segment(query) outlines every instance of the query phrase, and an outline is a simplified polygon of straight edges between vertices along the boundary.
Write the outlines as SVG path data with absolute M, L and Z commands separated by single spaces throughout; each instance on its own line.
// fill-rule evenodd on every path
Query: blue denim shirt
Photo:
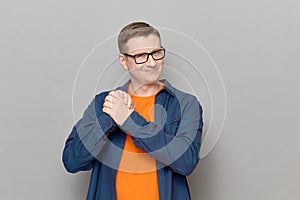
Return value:
M 159 194 L 160 200 L 186 200 L 190 199 L 190 194 L 186 178 L 195 168 L 199 160 L 199 155 L 203 123 L 202 116 L 202 107 L 195 96 L 182 92 L 175 88 L 174 89 L 168 81 L 164 80 L 164 88 L 155 97 L 155 122 L 148 122 L 140 115 L 135 110 L 120 128 L 111 117 L 102 111 L 102 106 L 105 98 L 109 91 L 104 92 L 97 95 L 85 111 L 83 116 L 73 128 L 71 133 L 67 139 L 63 153 L 63 163 L 68 172 L 75 173 L 81 171 L 92 170 L 87 198 L 89 200 L 112 200 L 116 199 L 116 176 L 126 137 L 125 132 L 131 135 L 136 146 L 143 150 L 156 159 Z M 120 88 L 116 88 L 127 92 L 129 81 Z

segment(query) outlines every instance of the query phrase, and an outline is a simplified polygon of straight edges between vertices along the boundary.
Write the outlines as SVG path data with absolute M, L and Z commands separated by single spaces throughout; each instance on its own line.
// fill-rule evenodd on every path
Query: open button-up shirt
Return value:
M 104 99 L 110 91 L 103 92 L 97 95 L 85 111 L 83 116 L 72 129 L 72 131 L 67 139 L 63 153 L 63 163 L 68 172 L 75 173 L 81 171 L 92 170 L 87 198 L 89 200 L 116 200 L 116 176 L 122 153 L 127 132 L 132 137 L 135 145 L 156 159 L 159 193 L 160 200 L 186 200 L 190 199 L 190 195 L 186 176 L 190 174 L 196 166 L 199 160 L 199 156 L 203 124 L 202 115 L 202 108 L 199 102 L 195 96 L 182 92 L 175 88 L 167 81 L 163 79 L 164 83 L 164 88 L 155 96 L 155 103 L 154 122 L 147 122 L 144 118 L 134 111 L 123 124 L 120 128 L 110 116 L 102 111 Z M 127 91 L 129 82 L 117 89 Z

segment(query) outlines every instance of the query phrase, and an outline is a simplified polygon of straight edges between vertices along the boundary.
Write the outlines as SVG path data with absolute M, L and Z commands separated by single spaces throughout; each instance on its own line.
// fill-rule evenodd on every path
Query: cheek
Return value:
M 157 64 L 162 65 L 164 65 L 164 59 L 162 60 L 157 61 Z
M 138 69 L 138 67 L 135 62 L 128 61 L 127 64 L 128 70 L 134 70 Z
M 128 71 L 130 72 L 128 73 L 131 73 L 133 75 L 138 75 L 140 73 L 141 69 L 139 67 L 135 66 L 131 66 Z

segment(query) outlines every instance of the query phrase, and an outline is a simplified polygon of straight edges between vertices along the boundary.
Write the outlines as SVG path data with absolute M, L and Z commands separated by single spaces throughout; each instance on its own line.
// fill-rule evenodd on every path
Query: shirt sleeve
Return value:
M 201 140 L 203 123 L 202 116 L 202 108 L 196 97 L 191 95 L 184 98 L 180 103 L 181 114 L 181 118 L 178 124 L 174 123 L 174 126 L 179 126 L 175 135 L 166 132 L 164 128 L 165 122 L 164 118 L 157 119 L 155 114 L 155 122 L 148 122 L 141 116 L 137 112 L 133 112 L 127 120 L 122 124 L 121 129 L 125 131 L 133 137 L 134 142 L 137 147 L 142 149 L 161 163 L 170 167 L 174 171 L 186 176 L 192 172 L 200 159 L 199 155 Z M 166 110 L 160 107 L 161 113 L 167 114 Z M 155 112 L 159 112 L 159 107 L 155 107 Z M 170 118 L 171 116 L 166 116 Z
M 69 172 L 74 173 L 80 171 L 90 170 L 92 168 L 95 159 L 100 152 L 108 141 L 108 136 L 115 128 L 117 126 L 111 117 L 102 111 L 103 103 L 105 95 L 106 97 L 107 92 L 96 96 L 84 112 L 83 116 L 77 123 L 73 128 L 68 138 L 67 138 L 63 152 L 63 162 L 65 167 Z

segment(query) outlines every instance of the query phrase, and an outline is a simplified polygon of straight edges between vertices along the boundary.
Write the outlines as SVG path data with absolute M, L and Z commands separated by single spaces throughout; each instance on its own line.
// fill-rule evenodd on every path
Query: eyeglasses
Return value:
M 161 47 L 163 48 L 161 48 L 150 53 L 144 53 L 132 55 L 125 53 L 123 54 L 126 56 L 128 56 L 134 58 L 136 64 L 142 64 L 147 62 L 149 58 L 149 55 L 151 55 L 153 59 L 153 60 L 157 61 L 155 60 L 160 60 L 164 58 L 165 56 L 165 48 Z

